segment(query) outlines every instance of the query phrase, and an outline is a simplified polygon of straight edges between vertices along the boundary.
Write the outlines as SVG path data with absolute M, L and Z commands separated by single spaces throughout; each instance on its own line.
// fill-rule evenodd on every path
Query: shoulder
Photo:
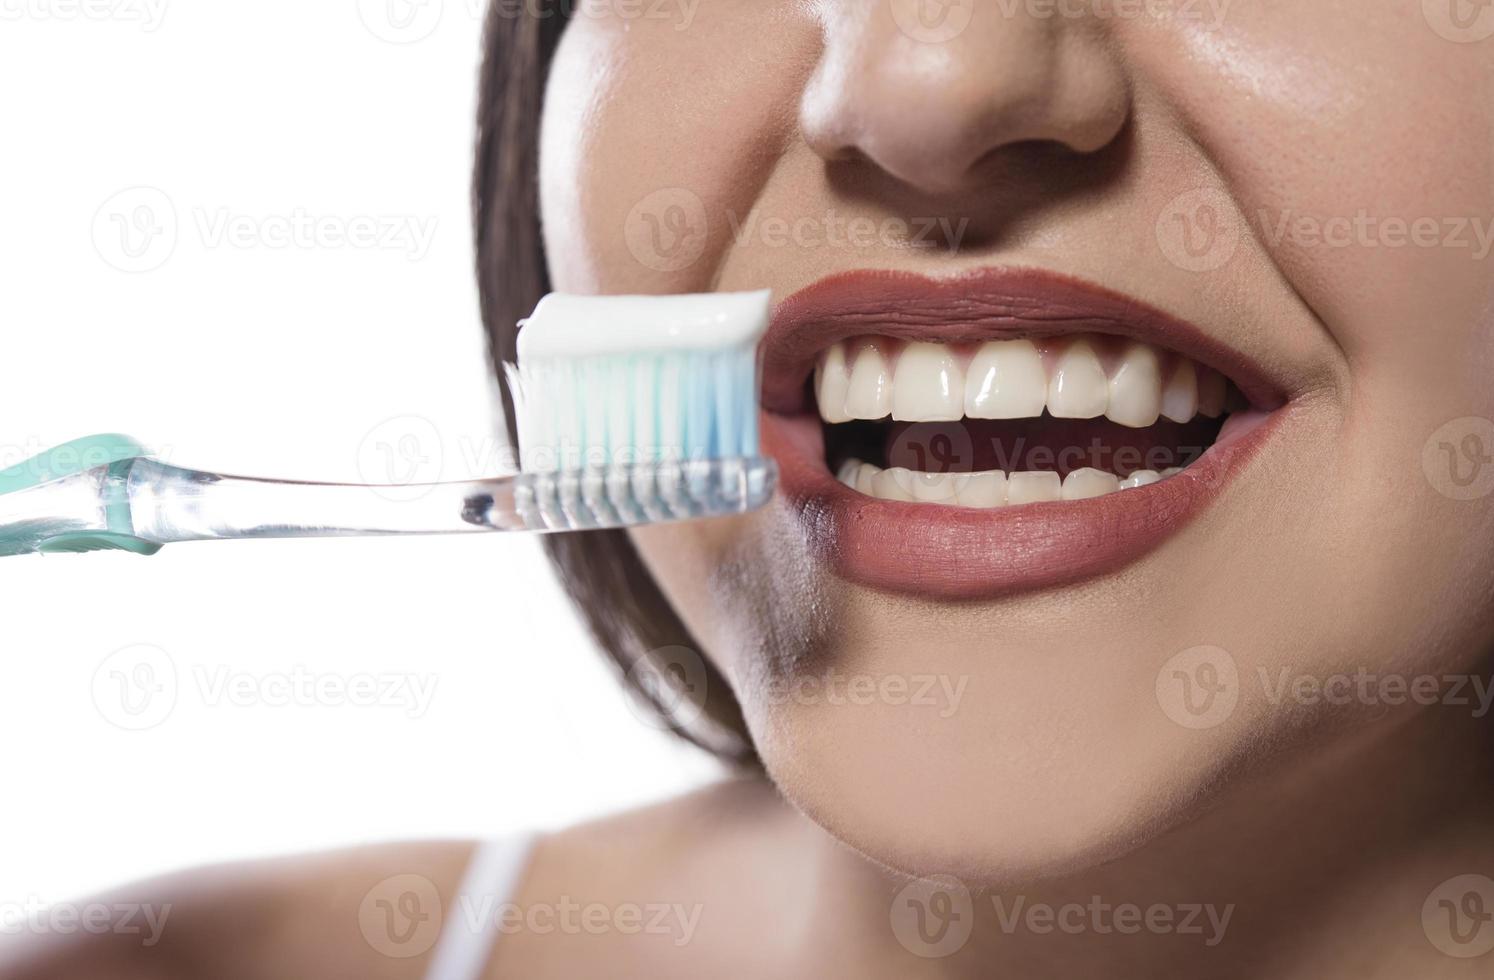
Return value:
M 424 955 L 399 956 L 401 949 L 380 938 L 380 889 L 412 883 L 443 896 L 455 892 L 473 845 L 462 842 L 425 842 L 369 846 L 317 854 L 220 865 L 141 882 L 69 906 L 70 911 L 101 916 L 97 927 L 48 928 L 6 937 L 0 945 L 0 980 L 40 980 L 59 976 L 119 980 L 172 980 L 210 976 L 224 980 L 258 980 L 289 975 L 355 975 L 368 980 L 402 980 L 421 977 Z
M 726 958 L 751 975 L 750 963 L 772 972 L 760 959 L 768 945 L 760 942 L 785 907 L 781 893 L 796 875 L 794 839 L 815 831 L 762 778 L 724 782 L 689 795 L 549 835 L 539 842 L 517 894 L 498 913 L 496 947 L 489 978 L 533 978 L 614 975 L 707 975 Z
M 805 827 L 763 778 L 727 781 L 685 796 L 540 837 L 525 857 L 514 895 L 470 898 L 459 894 L 477 845 L 462 841 L 386 844 L 201 868 L 130 885 L 73 906 L 111 910 L 112 928 L 6 936 L 0 942 L 0 980 L 48 980 L 61 976 L 83 980 L 176 980 L 211 976 L 218 980 L 278 980 L 286 976 L 356 976 L 363 980 L 419 980 L 424 977 L 443 925 L 473 928 L 485 923 L 495 947 L 487 976 L 528 978 L 658 974 L 727 955 L 749 963 L 787 872 L 783 838 Z M 745 919 L 758 925 L 750 931 L 732 927 Z

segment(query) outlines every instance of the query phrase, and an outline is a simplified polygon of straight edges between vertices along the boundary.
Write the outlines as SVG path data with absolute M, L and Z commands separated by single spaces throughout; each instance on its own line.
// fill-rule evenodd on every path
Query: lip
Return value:
M 1280 427 L 1289 410 L 1279 387 L 1242 355 L 1185 322 L 1122 294 L 1040 269 L 992 269 L 941 280 L 906 273 L 854 271 L 817 282 L 779 304 L 763 343 L 764 379 L 762 426 L 764 451 L 779 463 L 782 493 L 816 556 L 843 579 L 876 589 L 947 601 L 985 599 L 1071 584 L 1119 570 L 1158 547 L 1214 503 Z M 836 341 L 865 333 L 947 343 L 1076 332 L 1119 334 L 1172 349 L 1228 376 L 1264 415 L 1259 424 L 1217 442 L 1182 472 L 1155 484 L 1084 500 L 1018 505 L 985 510 L 884 500 L 860 494 L 836 480 L 825 463 L 822 426 L 805 388 L 817 353 Z

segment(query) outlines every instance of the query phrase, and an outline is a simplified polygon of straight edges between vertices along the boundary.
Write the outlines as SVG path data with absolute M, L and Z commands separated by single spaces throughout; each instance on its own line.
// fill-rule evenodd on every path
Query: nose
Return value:
M 1058 14 L 1054 5 L 1045 5 L 1047 16 L 1034 12 L 1028 3 L 973 0 L 822 0 L 818 7 L 825 40 L 824 52 L 807 86 L 800 107 L 800 127 L 808 144 L 827 161 L 864 157 L 899 180 L 924 192 L 944 194 L 965 190 L 982 181 L 989 160 L 1016 144 L 1053 143 L 1081 155 L 1105 148 L 1122 129 L 1130 112 L 1129 86 L 1122 67 L 1109 50 L 1094 15 Z

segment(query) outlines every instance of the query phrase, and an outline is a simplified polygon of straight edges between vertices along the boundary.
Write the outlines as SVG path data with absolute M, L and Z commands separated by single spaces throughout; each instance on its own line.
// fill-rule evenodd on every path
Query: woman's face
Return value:
M 762 757 L 783 794 L 846 842 L 904 871 L 1002 877 L 1055 875 L 1117 856 L 1195 814 L 1251 773 L 1363 744 L 1416 711 L 1457 711 L 1446 677 L 1475 669 L 1491 635 L 1494 583 L 1494 395 L 1490 312 L 1494 291 L 1494 9 L 1455 0 L 595 0 L 577 12 L 554 65 L 542 132 L 542 205 L 554 287 L 579 293 L 676 293 L 771 288 L 781 304 L 766 346 L 765 442 L 784 472 L 776 503 L 743 519 L 637 531 L 641 553 L 708 655 L 730 676 Z M 1112 492 L 1135 471 L 1190 464 L 1172 479 Z M 1428 708 L 1428 675 L 1448 703 Z

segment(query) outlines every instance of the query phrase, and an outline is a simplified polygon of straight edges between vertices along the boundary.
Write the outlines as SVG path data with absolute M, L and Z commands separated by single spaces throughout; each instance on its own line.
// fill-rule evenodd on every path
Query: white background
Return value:
M 473 0 L 214 0 L 0 0 L 0 365 L 0 465 L 91 431 L 125 431 L 183 465 L 258 475 L 357 481 L 478 476 L 497 459 L 499 425 L 476 310 L 467 208 L 480 20 Z M 0 903 L 62 900 L 136 877 L 196 863 L 390 838 L 489 835 L 520 827 L 548 827 L 678 790 L 715 773 L 708 759 L 639 723 L 555 587 L 532 538 L 474 537 L 181 544 L 150 558 L 113 554 L 0 559 L 0 608 L 5 609 L 0 718 L 6 752 L 0 846 Z M 351 704 L 333 692 L 303 697 L 275 686 L 300 675 L 324 683 L 434 684 L 423 712 L 406 687 L 390 704 Z

